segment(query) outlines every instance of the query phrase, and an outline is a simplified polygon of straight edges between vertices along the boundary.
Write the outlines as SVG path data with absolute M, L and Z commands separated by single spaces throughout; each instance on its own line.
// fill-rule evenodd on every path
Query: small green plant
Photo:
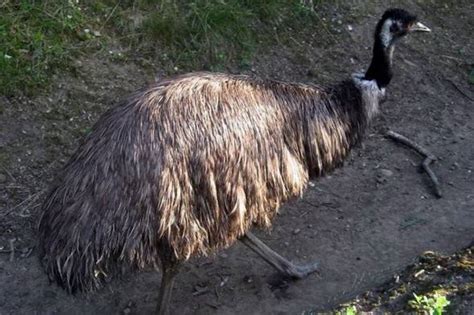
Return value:
M 334 313 L 337 315 L 356 315 L 357 313 L 357 309 L 355 305 L 341 305 L 339 309 Z M 303 315 L 310 315 L 317 314 L 316 312 L 313 312 L 309 313 L 303 313 Z
M 436 293 L 430 296 L 426 295 L 416 295 L 414 292 L 414 298 L 408 302 L 411 308 L 412 308 L 416 311 L 421 312 L 425 312 L 431 315 L 439 315 L 443 314 L 444 308 L 450 304 L 446 296 Z
M 343 314 L 348 315 L 355 315 L 357 314 L 357 310 L 355 306 L 353 304 L 352 306 L 348 306 L 344 311 Z

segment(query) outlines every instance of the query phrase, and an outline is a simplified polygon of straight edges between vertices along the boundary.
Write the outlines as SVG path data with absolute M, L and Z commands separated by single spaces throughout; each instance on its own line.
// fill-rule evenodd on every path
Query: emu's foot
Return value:
M 302 279 L 313 273 L 318 271 L 319 269 L 319 264 L 318 262 L 314 262 L 306 265 L 298 265 L 290 264 L 284 267 L 285 268 L 283 272 L 284 275 L 291 278 L 296 279 Z
M 310 274 L 317 271 L 319 264 L 315 262 L 311 264 L 307 265 L 300 266 L 294 264 L 271 249 L 255 236 L 251 232 L 247 232 L 240 240 L 248 247 L 255 252 L 268 263 L 276 269 L 280 273 L 286 277 L 296 279 L 300 279 L 304 278 Z

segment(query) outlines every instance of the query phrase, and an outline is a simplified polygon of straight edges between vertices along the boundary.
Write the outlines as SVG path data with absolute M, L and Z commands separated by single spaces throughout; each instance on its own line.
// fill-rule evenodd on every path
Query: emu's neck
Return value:
M 381 89 L 385 87 L 389 84 L 392 77 L 392 58 L 394 46 L 390 45 L 384 44 L 380 36 L 376 36 L 374 45 L 373 50 L 373 55 L 371 63 L 365 75 L 364 80 L 376 80 L 378 87 Z
M 353 146 L 360 141 L 370 119 L 366 110 L 364 93 L 360 87 L 356 85 L 353 81 L 347 80 L 340 83 L 326 90 L 316 101 L 307 103 L 304 116 L 306 118 L 304 140 L 304 155 L 310 175 L 315 176 L 319 176 L 332 170 L 341 165 L 343 161 Z

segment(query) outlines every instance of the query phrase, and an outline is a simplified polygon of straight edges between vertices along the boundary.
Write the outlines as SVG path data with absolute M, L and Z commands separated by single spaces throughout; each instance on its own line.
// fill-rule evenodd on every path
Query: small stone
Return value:
M 243 280 L 244 280 L 245 283 L 252 283 L 253 281 L 252 277 L 248 276 L 244 276 Z
M 300 233 L 301 231 L 301 229 L 295 229 L 294 231 L 293 229 L 293 234 L 296 235 Z
M 127 309 L 126 307 L 123 311 L 123 314 L 130 314 L 131 313 L 131 309 L 127 307 Z
M 393 176 L 393 172 L 391 170 L 385 169 L 381 169 L 380 172 L 380 174 L 386 177 L 389 177 Z
M 352 31 L 353 29 L 353 27 L 351 25 L 347 25 L 347 27 L 348 31 Z

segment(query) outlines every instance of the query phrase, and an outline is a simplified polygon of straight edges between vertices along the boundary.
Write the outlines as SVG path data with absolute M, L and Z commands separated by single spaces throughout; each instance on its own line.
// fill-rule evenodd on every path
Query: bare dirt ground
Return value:
M 473 43 L 474 7 L 471 1 L 438 1 L 413 3 L 406 1 L 403 6 L 419 15 L 424 23 L 432 28 L 433 33 L 411 36 L 398 45 L 395 55 L 395 76 L 389 89 L 389 97 L 382 109 L 383 114 L 369 131 L 363 145 L 353 151 L 345 166 L 329 176 L 315 180 L 302 198 L 283 206 L 271 232 L 258 233 L 270 246 L 295 262 L 321 261 L 321 273 L 296 282 L 282 279 L 265 263 L 239 243 L 214 257 L 190 260 L 178 277 L 172 300 L 172 314 L 299 314 L 303 312 L 329 310 L 341 303 L 385 282 L 416 260 L 417 256 L 428 250 L 450 254 L 472 243 L 474 231 L 474 89 L 467 79 L 474 63 Z M 75 63 L 75 72 L 58 75 L 51 92 L 32 98 L 22 97 L 0 98 L 0 292 L 0 314 L 95 314 L 118 313 L 146 314 L 154 311 L 160 274 L 153 272 L 129 275 L 122 280 L 113 280 L 104 290 L 85 296 L 70 296 L 47 280 L 36 257 L 35 247 L 35 229 L 42 192 L 76 146 L 81 136 L 104 111 L 129 93 L 151 81 L 160 70 L 159 65 L 144 62 L 138 57 L 125 63 L 97 56 L 82 56 Z M 340 30 L 339 34 L 301 44 L 301 54 L 297 55 L 282 49 L 258 53 L 252 71 L 259 76 L 307 82 L 328 82 L 343 79 L 355 70 L 364 69 L 369 63 L 373 28 L 380 14 L 394 2 L 356 2 L 340 10 L 325 9 L 320 15 Z M 388 128 L 399 132 L 423 145 L 440 159 L 433 167 L 442 184 L 444 198 L 436 199 L 426 175 L 416 172 L 421 157 L 411 151 L 388 140 L 383 135 Z M 463 313 L 474 312 L 472 301 L 456 311 Z M 356 21 L 346 18 L 355 12 L 360 16 Z

